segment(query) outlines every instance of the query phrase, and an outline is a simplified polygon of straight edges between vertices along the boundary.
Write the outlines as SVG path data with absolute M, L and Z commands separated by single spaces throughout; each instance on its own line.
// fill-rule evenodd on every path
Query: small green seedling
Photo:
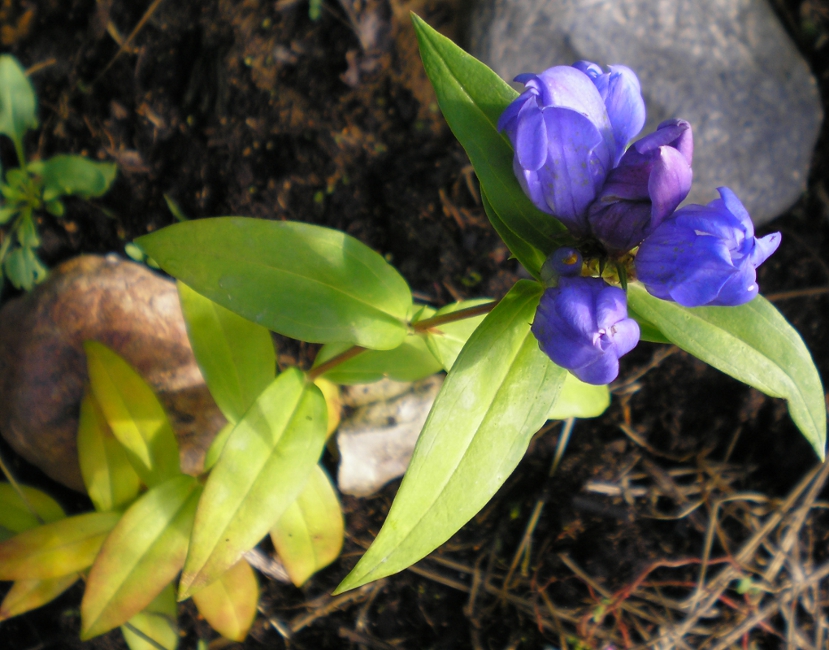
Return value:
M 65 214 L 65 207 L 61 199 L 66 196 L 76 196 L 86 199 L 102 196 L 109 189 L 117 174 L 117 166 L 113 163 L 96 162 L 81 156 L 60 154 L 45 160 L 26 161 L 24 138 L 26 132 L 37 127 L 37 101 L 34 90 L 19 62 L 12 55 L 1 55 L 0 60 L 0 134 L 10 138 L 15 150 L 18 166 L 4 171 L 0 166 L 0 226 L 5 226 L 0 251 L 0 271 L 16 288 L 28 290 L 47 276 L 47 270 L 35 252 L 40 243 L 37 226 L 37 212 L 45 211 L 59 219 Z

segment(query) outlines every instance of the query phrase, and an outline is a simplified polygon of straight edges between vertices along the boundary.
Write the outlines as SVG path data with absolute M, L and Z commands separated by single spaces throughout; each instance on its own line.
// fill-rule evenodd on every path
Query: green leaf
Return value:
M 409 334 L 397 348 L 390 350 L 368 350 L 337 366 L 323 375 L 327 379 L 338 384 L 356 384 L 377 382 L 384 377 L 403 382 L 420 380 L 442 370 L 442 365 L 428 349 L 423 334 Z M 318 353 L 314 363 L 315 367 L 352 347 L 349 343 L 332 343 L 324 346 Z
M 205 471 L 212 469 L 220 457 L 227 439 L 237 424 L 233 422 L 228 422 L 217 434 L 213 440 L 205 455 L 204 468 Z
M 119 509 L 136 499 L 140 488 L 140 480 L 127 457 L 126 450 L 114 436 L 96 399 L 90 391 L 86 390 L 82 401 L 77 439 L 78 454 L 81 473 L 89 496 L 97 510 L 102 511 Z
M 430 27 L 414 13 L 412 17 L 425 69 L 435 89 L 439 105 L 451 129 L 466 151 L 494 209 L 509 230 L 525 242 L 547 253 L 556 248 L 558 238 L 565 234 L 565 229 L 555 218 L 538 210 L 524 194 L 513 172 L 513 150 L 509 143 L 497 130 L 497 121 L 508 105 L 517 97 L 518 93 L 489 68 Z
M 62 519 L 27 530 L 0 544 L 0 580 L 24 580 L 57 578 L 89 567 L 93 562 L 105 538 L 121 517 L 121 512 L 93 512 Z
M 37 579 L 15 581 L 0 604 L 0 622 L 42 606 L 56 598 L 74 584 L 81 577 L 77 572 L 54 578 L 41 580 Z
M 633 319 L 639 324 L 640 330 L 640 340 L 648 342 L 671 344 L 671 341 L 664 336 L 657 326 L 650 322 L 639 314 L 628 304 L 628 316 Z
M 652 297 L 640 283 L 630 283 L 628 290 L 628 302 L 635 311 L 657 326 L 672 343 L 725 373 L 771 396 L 787 399 L 790 416 L 823 461 L 825 456 L 826 436 L 826 408 L 821 381 L 810 354 L 800 336 L 772 304 L 761 296 L 739 307 L 708 307 L 688 308 Z
M 590 418 L 597 417 L 604 413 L 610 403 L 610 393 L 606 385 L 592 385 L 583 382 L 568 372 L 556 403 L 548 415 L 548 419 L 555 420 L 563 420 L 571 417 L 582 418 Z
M 257 544 L 301 492 L 322 452 L 326 436 L 327 409 L 323 393 L 296 368 L 290 368 L 277 377 L 255 402 L 229 436 L 219 460 L 210 473 L 196 517 L 190 548 L 181 579 L 179 598 L 184 599 L 211 583 L 238 561 L 245 552 Z
M 15 288 L 30 291 L 38 283 L 44 280 L 49 272 L 31 248 L 14 248 L 7 256 L 4 261 L 4 268 L 6 275 Z
M 259 596 L 259 590 L 255 573 L 245 560 L 241 560 L 212 583 L 192 596 L 200 613 L 211 626 L 225 638 L 240 642 L 244 640 L 255 618 Z
M 172 477 L 180 474 L 178 445 L 172 427 L 160 402 L 150 387 L 124 359 L 103 344 L 88 340 L 84 345 L 86 352 L 91 391 L 97 401 L 114 436 L 125 447 L 128 459 L 143 482 L 150 488 Z
M 258 396 L 274 380 L 276 360 L 275 351 L 270 332 L 264 327 L 245 319 L 178 282 L 179 295 L 190 341 L 195 356 L 212 396 L 227 419 L 232 422 L 238 422 Z
M 432 353 L 440 362 L 443 367 L 448 373 L 470 336 L 484 319 L 485 313 L 481 315 L 439 325 L 427 331 L 426 345 Z M 453 303 L 445 306 L 438 310 L 434 316 L 439 316 L 493 302 L 489 299 L 474 299 Z
M 37 103 L 34 90 L 19 62 L 12 55 L 1 55 L 0 60 L 0 134 L 6 134 L 14 143 L 18 158 L 18 163 L 22 166 L 24 162 L 24 155 L 22 141 L 27 130 L 36 128 L 38 124 L 36 115 Z
M 10 483 L 2 482 L 0 486 L 0 527 L 12 532 L 17 533 L 34 528 L 43 523 L 50 523 L 66 517 L 64 511 L 58 503 L 51 497 L 37 489 L 23 485 L 19 486 L 23 494 L 23 499 Z
M 544 288 L 535 282 L 519 281 L 472 335 L 447 376 L 418 440 L 411 463 L 381 531 L 368 551 L 337 590 L 344 591 L 402 570 L 425 556 L 450 537 L 485 505 L 515 468 L 525 452 L 532 436 L 546 420 L 565 380 L 566 371 L 552 364 L 540 350 L 529 326 Z
M 314 573 L 328 565 L 338 557 L 343 544 L 344 532 L 344 519 L 336 491 L 324 469 L 317 465 L 303 491 L 270 531 L 271 540 L 293 583 L 298 587 L 304 584 Z
M 62 196 L 73 195 L 88 199 L 101 196 L 108 191 L 117 174 L 117 165 L 113 163 L 99 162 L 77 155 L 58 155 L 44 161 L 34 161 L 28 165 L 28 171 L 40 177 L 43 184 L 42 201 L 49 203 Z
M 196 478 L 180 474 L 152 488 L 130 507 L 105 542 L 89 574 L 81 609 L 82 625 L 81 638 L 85 640 L 104 633 L 124 623 L 148 606 L 181 569 L 188 547 L 188 541 L 201 488 Z
M 488 198 L 485 188 L 482 184 L 480 188 L 483 207 L 493 227 L 513 255 L 533 277 L 540 280 L 540 272 L 546 258 L 544 253 L 528 242 L 522 239 L 511 230 L 497 213 Z
M 167 650 L 173 650 L 177 648 L 179 638 L 177 620 L 177 605 L 172 584 L 168 584 L 154 600 L 142 611 L 135 615 L 128 621 L 129 625 L 136 629 L 154 641 L 157 645 L 151 643 L 125 625 L 121 627 L 124 638 L 130 650 L 158 650 L 159 645 Z
M 373 349 L 393 349 L 402 342 L 407 332 L 406 320 L 412 305 L 411 293 L 405 281 L 381 256 L 357 240 L 341 232 L 303 223 L 270 221 L 238 217 L 225 217 L 178 223 L 138 239 L 136 243 L 166 271 L 199 293 L 244 317 L 286 336 L 315 343 L 347 342 Z

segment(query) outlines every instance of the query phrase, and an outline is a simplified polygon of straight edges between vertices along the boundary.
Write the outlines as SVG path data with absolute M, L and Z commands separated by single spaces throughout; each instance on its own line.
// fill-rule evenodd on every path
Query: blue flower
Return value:
M 636 346 L 640 334 L 638 324 L 627 316 L 626 295 L 621 289 L 609 285 L 601 278 L 569 277 L 565 276 L 560 278 L 558 286 L 546 290 L 539 303 L 531 329 L 539 344 L 541 349 L 553 362 L 569 371 L 583 382 L 600 385 L 608 384 L 617 377 L 619 369 L 618 359 Z
M 611 170 L 598 198 L 589 208 L 588 218 L 592 233 L 611 251 L 623 252 L 634 248 L 677 208 L 690 191 L 692 179 L 691 165 L 693 149 L 691 126 L 687 121 L 673 119 L 660 124 L 656 131 L 635 142 L 624 154 L 618 166 Z
M 514 171 L 524 191 L 537 208 L 558 218 L 570 231 L 579 236 L 588 235 L 587 208 L 596 199 L 611 169 L 620 162 L 626 143 L 642 129 L 645 117 L 645 109 L 638 80 L 631 70 L 623 66 L 611 66 L 609 73 L 603 73 L 599 67 L 589 62 L 580 62 L 573 66 L 557 66 L 538 74 L 521 74 L 514 79 L 524 84 L 526 89 L 504 112 L 498 121 L 498 129 L 506 132 L 514 148 Z
M 661 299 L 674 301 L 686 307 L 709 305 L 718 306 L 736 306 L 750 301 L 757 295 L 756 270 L 778 247 L 781 239 L 780 233 L 774 233 L 759 239 L 755 237 L 753 224 L 748 213 L 740 201 L 730 189 L 722 186 L 719 190 L 721 198 L 713 201 L 706 206 L 692 205 L 682 208 L 666 219 L 642 242 L 635 260 L 636 275 L 651 294 Z

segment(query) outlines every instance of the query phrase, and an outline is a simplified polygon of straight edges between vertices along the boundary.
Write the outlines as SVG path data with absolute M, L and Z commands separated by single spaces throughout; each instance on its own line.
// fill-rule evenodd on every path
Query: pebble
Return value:
M 706 203 L 717 197 L 716 188 L 725 185 L 736 191 L 758 226 L 780 215 L 799 198 L 806 186 L 811 156 L 823 116 L 816 80 L 766 0 L 476 0 L 470 14 L 469 51 L 508 81 L 521 72 L 539 72 L 554 65 L 567 65 L 584 58 L 604 65 L 621 63 L 632 68 L 640 78 L 649 116 L 643 133 L 649 133 L 664 119 L 675 117 L 689 120 L 694 131 L 694 186 L 686 203 Z

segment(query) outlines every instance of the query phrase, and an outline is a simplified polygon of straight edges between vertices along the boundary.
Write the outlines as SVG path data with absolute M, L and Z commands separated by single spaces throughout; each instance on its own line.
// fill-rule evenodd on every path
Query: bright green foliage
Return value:
M 346 342 L 373 349 L 393 349 L 407 336 L 406 320 L 412 307 L 411 293 L 405 281 L 381 256 L 345 233 L 302 223 L 269 221 L 238 217 L 227 217 L 178 223 L 138 239 L 136 243 L 166 271 L 199 293 L 244 317 L 286 336 L 317 343 Z
M 325 470 L 317 465 L 303 491 L 270 531 L 271 540 L 293 583 L 300 587 L 317 571 L 331 563 L 339 556 L 344 536 L 344 521 L 337 493 Z
M 97 511 L 105 511 L 122 508 L 137 498 L 141 481 L 128 459 L 126 450 L 114 436 L 96 399 L 90 391 L 86 389 L 82 402 L 77 440 L 78 454 L 81 472 L 87 492 Z
M 826 435 L 826 409 L 822 384 L 809 352 L 800 336 L 771 303 L 761 296 L 739 307 L 710 307 L 688 308 L 652 297 L 639 283 L 631 283 L 628 289 L 628 300 L 634 310 L 656 326 L 674 344 L 729 375 L 771 396 L 787 399 L 792 419 L 813 447 L 821 460 L 825 457 Z
M 7 539 L 15 534 L 35 527 L 43 523 L 53 522 L 65 517 L 64 511 L 56 501 L 38 489 L 26 486 L 19 486 L 23 496 L 19 494 L 11 484 L 3 482 L 0 486 L 0 541 Z
M 337 589 L 343 591 L 400 571 L 423 557 L 444 542 L 483 507 L 512 472 L 525 452 L 532 436 L 547 418 L 565 381 L 566 371 L 555 366 L 540 350 L 530 331 L 530 323 L 543 289 L 535 282 L 519 281 L 474 332 L 447 376 L 417 443 L 411 463 L 384 525 L 368 552 Z
M 0 133 L 9 137 L 14 144 L 18 157 L 18 164 L 22 165 L 24 161 L 23 146 L 23 138 L 27 130 L 38 127 L 36 97 L 33 89 L 18 61 L 12 55 L 1 55 L 0 60 Z
M 85 569 L 92 564 L 104 540 L 120 518 L 120 512 L 93 512 L 65 518 L 27 530 L 0 544 L 0 580 L 52 579 Z
M 483 320 L 485 315 L 481 315 L 443 324 L 427 330 L 426 346 L 439 361 L 443 369 L 449 372 L 461 350 L 473 332 Z M 488 299 L 474 299 L 449 304 L 438 310 L 434 315 L 436 317 L 485 304 L 492 302 Z
M 238 561 L 241 555 L 260 541 L 302 491 L 321 455 L 326 437 L 327 409 L 324 397 L 316 385 L 307 382 L 300 370 L 293 368 L 281 373 L 260 396 L 229 435 L 219 460 L 211 471 L 197 512 L 190 546 L 179 589 L 179 598 L 184 599 L 211 583 Z
M 86 199 L 103 195 L 110 187 L 117 173 L 116 164 L 92 161 L 80 156 L 60 155 L 44 161 L 26 162 L 23 140 L 27 131 L 37 127 L 37 104 L 34 90 L 17 60 L 9 55 L 1 55 L 0 60 L 0 134 L 8 136 L 14 144 L 19 167 L 7 171 L 4 178 L 0 177 L 0 225 L 11 223 L 0 246 L 0 268 L 15 287 L 30 290 L 47 276 L 47 270 L 34 251 L 40 244 L 34 213 L 42 208 L 56 217 L 62 217 L 65 211 L 63 203 L 59 200 L 62 196 L 75 195 Z
M 125 641 L 131 650 L 158 650 L 158 646 L 168 650 L 173 650 L 177 648 L 179 638 L 177 620 L 177 604 L 173 587 L 170 583 L 161 592 L 145 609 L 134 616 L 121 628 Z M 157 646 L 149 642 L 130 629 L 130 626 L 138 630 L 155 642 Z
M 408 335 L 399 346 L 391 350 L 369 350 L 335 367 L 323 376 L 333 382 L 346 385 L 351 384 L 372 383 L 385 377 L 398 381 L 417 381 L 442 370 L 441 364 L 428 349 L 424 335 L 414 333 Z M 314 363 L 315 367 L 352 347 L 349 343 L 331 343 L 323 347 L 318 353 Z
M 162 482 L 138 499 L 125 513 L 105 542 L 90 572 L 81 608 L 82 626 L 81 639 L 90 639 L 124 623 L 148 606 L 181 569 L 187 550 L 189 536 L 197 504 L 202 488 L 194 477 L 179 475 Z
M 258 584 L 254 571 L 244 559 L 238 562 L 224 573 L 214 582 L 193 595 L 193 600 L 200 613 L 211 626 L 225 638 L 240 642 L 244 640 L 256 614 L 259 594 Z
M 563 420 L 571 417 L 580 418 L 588 418 L 597 417 L 605 412 L 610 403 L 610 393 L 607 386 L 600 386 L 584 383 L 568 372 L 558 398 L 553 408 L 548 415 L 548 419 L 555 420 Z
M 124 359 L 102 344 L 88 340 L 84 345 L 86 351 L 91 390 L 113 434 L 122 445 L 133 468 L 146 486 L 152 487 L 180 474 L 178 445 L 172 427 L 162 406 L 153 391 L 135 370 Z
M 533 275 L 537 275 L 544 257 L 554 250 L 565 229 L 556 219 L 534 207 L 521 189 L 512 170 L 513 152 L 507 140 L 497 130 L 497 122 L 502 112 L 518 94 L 489 68 L 427 25 L 421 18 L 412 15 L 424 67 L 435 89 L 441 110 L 450 127 L 468 154 L 489 203 L 490 212 L 496 215 L 498 223 L 494 225 L 512 251 Z M 541 257 L 528 254 L 533 249 L 541 250 Z
M 187 327 L 188 335 L 195 356 L 212 396 L 229 422 L 238 422 L 258 396 L 275 378 L 275 352 L 270 333 L 267 329 L 240 316 L 196 292 L 180 281 L 178 287 L 182 309 Z

